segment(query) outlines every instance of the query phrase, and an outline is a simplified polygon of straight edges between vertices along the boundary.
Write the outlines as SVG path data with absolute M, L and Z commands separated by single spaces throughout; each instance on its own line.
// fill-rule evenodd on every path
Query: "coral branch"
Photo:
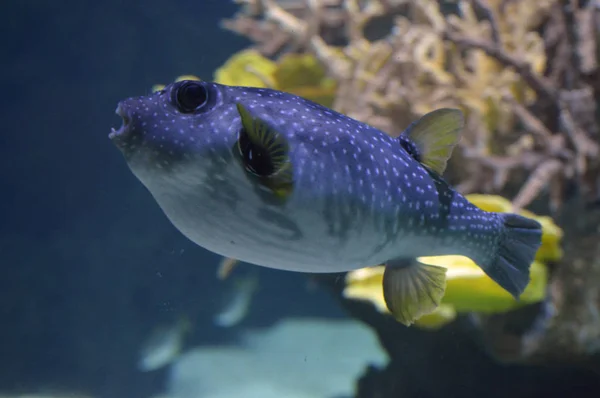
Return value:
M 447 30 L 444 34 L 444 38 L 466 49 L 478 49 L 483 51 L 488 55 L 496 59 L 507 67 L 514 68 L 525 81 L 542 97 L 552 100 L 556 99 L 556 89 L 544 78 L 533 73 L 529 64 L 518 59 L 510 55 L 499 46 L 495 46 L 486 41 L 469 37 L 460 36 Z
M 541 191 L 561 169 L 563 166 L 561 162 L 555 159 L 548 159 L 540 164 L 534 171 L 518 194 L 513 200 L 513 211 L 517 212 L 529 205 L 538 195 Z
M 502 44 L 500 35 L 500 31 L 496 17 L 494 13 L 490 7 L 485 0 L 472 0 L 473 4 L 477 6 L 485 15 L 486 19 L 489 21 L 491 29 L 491 37 L 493 45 L 499 48 Z

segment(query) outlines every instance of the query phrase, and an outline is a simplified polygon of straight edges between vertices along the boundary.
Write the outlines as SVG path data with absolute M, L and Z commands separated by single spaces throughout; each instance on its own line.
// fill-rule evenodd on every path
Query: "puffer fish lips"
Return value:
M 118 129 L 112 128 L 109 134 L 109 138 L 123 154 L 128 161 L 138 150 L 151 143 L 152 136 L 148 134 L 145 128 L 148 124 L 154 122 L 148 119 L 150 112 L 149 108 L 144 107 L 144 103 L 148 100 L 144 97 L 138 97 L 136 98 L 130 98 L 119 102 L 115 112 L 122 119 L 122 123 Z
M 122 118 L 122 122 L 121 126 L 117 130 L 112 126 L 111 131 L 109 134 L 109 139 L 119 148 L 123 147 L 128 135 L 131 133 L 131 116 L 125 101 L 120 101 L 115 111 L 115 114 Z

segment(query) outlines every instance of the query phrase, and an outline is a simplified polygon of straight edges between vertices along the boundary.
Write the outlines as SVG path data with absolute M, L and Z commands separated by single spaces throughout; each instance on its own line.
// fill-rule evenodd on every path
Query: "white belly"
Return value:
M 266 267 L 292 271 L 318 273 L 341 272 L 378 264 L 388 259 L 392 254 L 389 249 L 374 253 L 374 249 L 380 244 L 381 236 L 372 228 L 372 223 L 366 222 L 362 228 L 353 229 L 343 238 L 328 233 L 329 226 L 319 209 L 321 204 L 295 197 L 283 206 L 269 206 L 253 191 L 251 185 L 242 188 L 239 180 L 234 189 L 224 189 L 225 192 L 211 191 L 210 184 L 191 189 L 178 190 L 153 188 L 151 192 L 171 222 L 187 237 L 200 246 L 219 255 Z

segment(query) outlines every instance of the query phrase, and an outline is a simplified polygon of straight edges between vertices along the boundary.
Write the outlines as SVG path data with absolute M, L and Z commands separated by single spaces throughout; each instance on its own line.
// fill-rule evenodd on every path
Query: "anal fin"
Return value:
M 388 308 L 397 321 L 405 325 L 409 326 L 422 316 L 432 313 L 439 305 L 445 293 L 446 285 L 446 268 L 432 265 L 424 264 L 414 260 L 409 263 L 405 263 L 395 260 L 387 262 L 383 277 L 383 292 L 385 301 Z

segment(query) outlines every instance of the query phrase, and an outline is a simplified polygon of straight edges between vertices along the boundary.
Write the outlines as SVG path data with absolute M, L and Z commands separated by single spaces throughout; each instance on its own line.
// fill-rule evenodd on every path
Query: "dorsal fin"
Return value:
M 403 139 L 407 139 L 413 144 L 416 149 L 416 153 L 412 153 L 407 150 L 415 159 L 441 176 L 445 170 L 447 162 L 451 155 L 454 148 L 460 139 L 460 134 L 464 124 L 463 112 L 457 109 L 445 108 L 441 108 L 428 113 L 412 123 L 408 127 L 401 135 L 401 144 Z

